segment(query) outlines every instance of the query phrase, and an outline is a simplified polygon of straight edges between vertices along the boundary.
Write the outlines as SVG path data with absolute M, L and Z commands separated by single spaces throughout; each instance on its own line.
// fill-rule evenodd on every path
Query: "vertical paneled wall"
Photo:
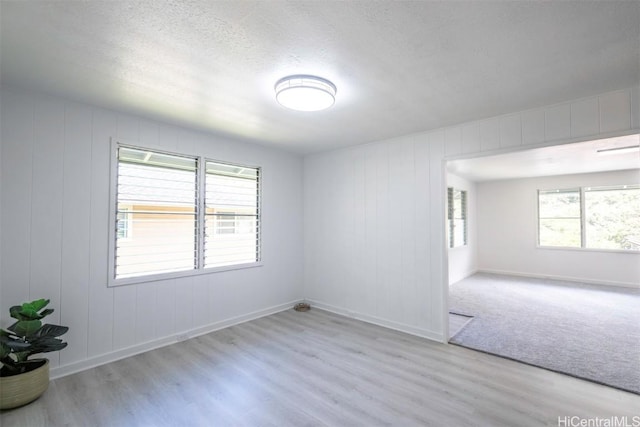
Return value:
M 50 355 L 54 376 L 177 340 L 175 335 L 194 334 L 285 308 L 302 297 L 302 158 L 291 154 L 241 142 L 224 140 L 199 132 L 54 97 L 3 88 L 1 92 L 1 233 L 0 318 L 3 327 L 9 325 L 8 307 L 35 298 L 50 298 L 56 311 L 49 320 L 71 327 L 65 338 L 70 345 L 64 350 Z M 261 166 L 263 174 L 262 228 L 264 265 L 260 267 L 112 288 L 107 287 L 110 168 L 110 141 L 113 136 L 137 144 L 189 154 L 203 154 L 213 159 Z
M 444 152 L 444 133 L 437 133 L 405 137 L 390 141 L 310 156 L 305 161 L 305 296 L 316 305 L 366 320 L 436 339 L 442 326 L 441 288 L 429 287 L 428 283 L 439 283 L 442 279 L 444 258 L 442 248 L 444 229 L 430 225 L 445 221 L 441 202 L 433 201 L 445 197 L 441 162 Z
M 318 306 L 366 320 L 442 341 L 445 331 L 447 270 L 444 214 L 446 182 L 444 168 L 446 158 L 497 153 L 525 147 L 560 144 L 592 138 L 617 135 L 640 129 L 639 87 L 635 87 L 578 100 L 467 123 L 443 129 L 355 147 L 307 156 L 304 170 L 305 296 Z

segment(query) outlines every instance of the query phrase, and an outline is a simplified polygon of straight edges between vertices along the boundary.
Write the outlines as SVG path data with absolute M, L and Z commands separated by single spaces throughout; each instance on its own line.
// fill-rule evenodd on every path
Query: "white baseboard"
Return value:
M 467 278 L 477 273 L 479 271 L 476 269 L 472 270 L 470 270 L 466 272 L 458 279 L 454 282 L 449 281 L 449 285 L 451 285 Z
M 338 307 L 319 301 L 311 299 L 304 300 L 313 306 L 330 312 L 359 320 L 379 326 L 417 336 L 442 343 L 446 342 L 442 333 L 416 327 L 393 321 L 355 312 L 344 308 Z
M 590 284 L 611 286 L 638 289 L 640 288 L 640 284 L 636 283 L 609 281 L 580 278 L 567 276 L 547 275 L 532 273 L 526 273 L 503 270 L 487 269 L 480 269 L 476 272 L 483 273 L 496 274 L 535 278 L 584 283 Z
M 50 369 L 50 378 L 55 379 L 119 360 L 152 350 L 179 342 L 235 325 L 280 312 L 289 309 L 302 300 L 296 300 L 282 304 L 234 317 L 200 327 L 178 333 L 111 352 L 69 364 Z

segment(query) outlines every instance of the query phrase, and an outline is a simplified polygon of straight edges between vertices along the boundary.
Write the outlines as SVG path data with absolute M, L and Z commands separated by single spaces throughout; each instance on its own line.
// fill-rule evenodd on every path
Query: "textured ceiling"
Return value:
M 630 86 L 640 81 L 640 2 L 531 1 L 491 2 L 439 1 L 419 2 L 363 1 L 336 2 L 322 1 L 111 1 L 1 2 L 1 83 L 35 89 L 297 152 L 306 153 L 384 139 L 581 97 Z M 283 76 L 302 73 L 315 74 L 333 81 L 339 89 L 335 106 L 321 113 L 289 112 L 274 101 L 273 84 Z

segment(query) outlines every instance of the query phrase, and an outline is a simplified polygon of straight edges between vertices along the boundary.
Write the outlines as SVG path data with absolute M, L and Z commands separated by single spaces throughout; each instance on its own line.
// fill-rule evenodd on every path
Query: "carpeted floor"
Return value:
M 451 343 L 521 361 L 533 365 L 564 373 L 640 394 L 640 290 L 557 281 L 479 273 L 450 286 L 450 312 L 474 316 L 472 320 L 462 326 L 451 339 Z

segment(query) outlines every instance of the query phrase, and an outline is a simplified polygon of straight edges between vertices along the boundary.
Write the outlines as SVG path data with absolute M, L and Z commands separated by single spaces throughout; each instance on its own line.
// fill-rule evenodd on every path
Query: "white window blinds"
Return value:
M 122 278 L 196 269 L 195 257 L 197 234 L 196 205 L 197 193 L 196 178 L 197 160 L 195 159 L 119 146 L 118 153 L 117 207 L 117 219 L 115 277 Z
M 249 168 L 208 161 L 206 165 L 205 194 L 205 222 L 204 267 L 211 267 L 257 262 L 260 258 L 259 247 L 259 170 L 255 168 Z

